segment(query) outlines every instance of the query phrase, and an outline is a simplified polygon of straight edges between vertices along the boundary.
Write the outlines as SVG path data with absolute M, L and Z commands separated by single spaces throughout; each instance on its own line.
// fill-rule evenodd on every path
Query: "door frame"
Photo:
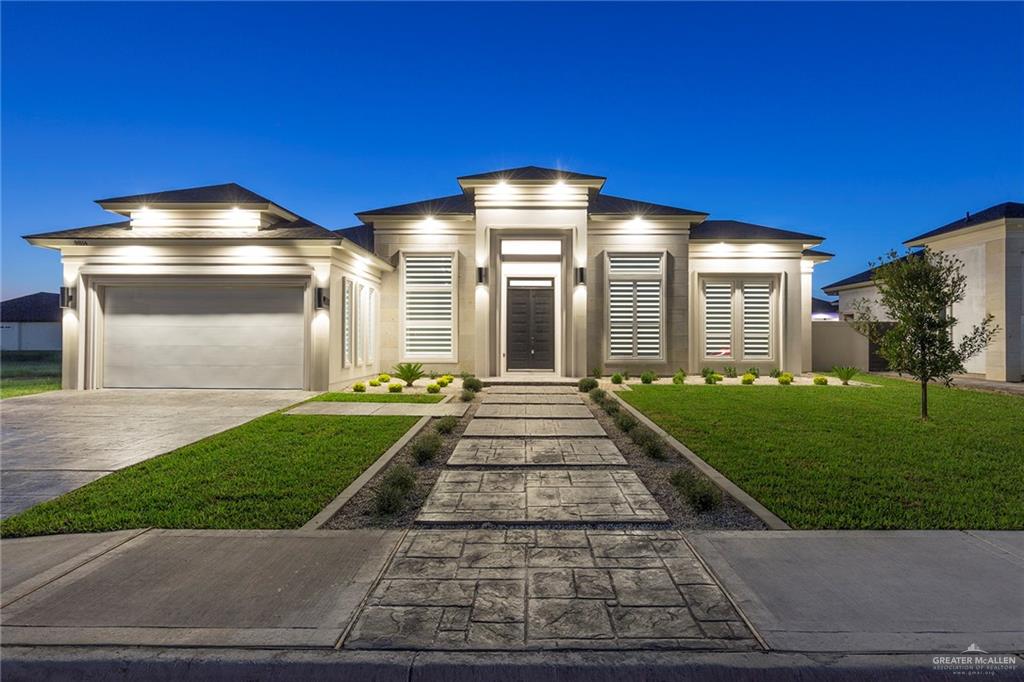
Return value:
M 499 360 L 499 371 L 501 376 L 534 376 L 540 374 L 561 376 L 563 347 L 562 342 L 563 313 L 562 294 L 562 265 L 560 261 L 506 261 L 502 263 L 500 284 L 501 288 L 501 302 L 499 314 L 499 333 L 500 337 Z M 507 303 L 508 283 L 510 279 L 552 279 L 554 290 L 554 370 L 509 370 L 507 366 Z

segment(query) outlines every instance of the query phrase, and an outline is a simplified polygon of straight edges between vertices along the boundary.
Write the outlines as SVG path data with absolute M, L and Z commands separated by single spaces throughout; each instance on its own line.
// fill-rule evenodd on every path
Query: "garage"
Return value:
M 110 388 L 245 388 L 300 389 L 304 386 L 305 330 L 302 287 L 298 286 L 105 286 L 103 296 L 102 386 Z

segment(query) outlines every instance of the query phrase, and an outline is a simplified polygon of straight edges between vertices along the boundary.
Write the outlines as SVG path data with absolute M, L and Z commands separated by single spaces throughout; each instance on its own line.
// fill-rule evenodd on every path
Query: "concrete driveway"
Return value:
M 0 517 L 5 517 L 84 485 L 107 474 L 235 426 L 272 411 L 286 407 L 314 395 L 310 392 L 287 390 L 175 390 L 109 389 L 97 391 L 60 391 L 4 400 L 0 406 Z

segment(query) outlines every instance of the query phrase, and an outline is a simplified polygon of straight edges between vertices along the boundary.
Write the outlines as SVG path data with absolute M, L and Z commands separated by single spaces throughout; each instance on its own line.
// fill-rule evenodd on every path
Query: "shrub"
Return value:
M 405 381 L 407 386 L 413 386 L 415 381 L 425 376 L 422 363 L 401 363 L 394 366 L 393 371 L 395 376 L 399 379 Z
M 451 374 L 445 374 L 441 376 L 449 383 L 453 382 L 455 377 Z
M 400 393 L 404 390 L 402 384 L 398 383 L 390 383 L 388 386 L 388 391 L 391 393 Z
M 405 493 L 396 488 L 382 485 L 376 491 L 374 502 L 377 513 L 381 515 L 390 515 L 399 511 L 402 507 L 405 501 Z
M 777 378 L 781 373 L 781 371 L 777 368 L 772 368 L 769 373 L 770 378 Z
M 595 379 L 602 379 L 602 371 L 600 367 L 593 368 L 591 373 L 591 377 Z
M 715 384 L 722 379 L 721 375 L 712 372 L 704 375 L 704 380 L 705 384 L 711 385 Z
M 813 381 L 814 385 L 827 385 L 828 381 L 827 377 L 820 375 L 814 377 Z
M 378 375 L 377 380 L 380 384 L 385 384 L 391 382 L 391 376 L 386 373 L 382 373 Z
M 439 393 L 441 389 L 441 385 L 435 382 L 430 384 L 426 388 L 427 392 L 433 394 Z
M 609 399 L 603 402 L 601 406 L 606 413 L 612 416 L 617 415 L 620 411 L 620 407 L 618 403 L 614 400 Z
M 467 389 L 463 389 L 460 395 L 460 399 L 464 402 L 469 402 L 473 400 L 475 396 L 475 392 L 471 390 Z
M 366 391 L 366 385 L 361 382 L 356 382 L 352 387 L 353 392 L 362 393 Z
M 644 384 L 651 384 L 655 381 L 656 375 L 650 371 L 646 371 L 641 374 L 641 382 Z
M 723 372 L 726 377 L 733 378 L 737 378 L 737 371 L 735 366 L 729 365 L 723 368 Z
M 376 379 L 372 379 L 367 383 L 372 387 L 379 387 L 382 383 L 378 380 Z
M 757 377 L 749 372 L 744 374 L 741 378 L 741 383 L 745 385 L 752 385 Z
M 474 376 L 473 374 L 469 372 L 464 370 L 460 370 L 459 373 L 459 377 L 464 380 L 470 378 Z
M 673 384 L 681 385 L 685 383 L 686 374 L 681 368 L 673 375 L 672 380 Z
M 779 385 L 790 385 L 793 380 L 793 375 L 788 372 L 781 372 L 777 378 Z
M 409 467 L 404 465 L 396 465 L 386 472 L 376 493 L 375 506 L 378 513 L 383 514 L 393 514 L 402 508 L 409 493 L 415 485 L 416 479 L 415 475 Z
M 721 490 L 705 477 L 686 469 L 678 469 L 670 475 L 669 480 L 680 496 L 687 501 L 696 512 L 704 512 L 718 507 L 722 501 L 722 495 Z
M 436 456 L 442 445 L 441 437 L 436 433 L 429 433 L 422 436 L 413 443 L 412 448 L 412 454 L 417 463 L 421 465 L 433 460 Z
M 701 375 L 706 378 L 711 375 L 715 374 L 714 368 L 708 367 L 703 367 L 701 370 Z
M 633 416 L 626 412 L 620 412 L 614 416 L 614 420 L 616 424 L 622 431 L 627 433 L 637 426 L 638 422 Z
M 614 373 L 611 377 L 611 381 L 613 384 L 620 385 L 623 383 L 623 378 L 622 374 L 618 373 Z
M 438 371 L 434 369 L 432 369 L 428 372 L 427 376 L 433 381 L 436 381 L 439 377 L 440 375 Z
M 578 383 L 578 388 L 579 392 L 588 392 L 598 387 L 598 382 L 594 379 L 589 377 L 585 377 L 580 379 Z
M 645 426 L 638 424 L 630 431 L 630 437 L 633 441 L 635 443 L 642 448 L 649 443 L 660 441 L 659 437 L 650 429 Z
M 482 381 L 474 376 L 470 375 L 470 376 L 463 379 L 463 388 L 469 390 L 473 392 L 477 392 L 483 389 L 483 385 Z
M 386 472 L 382 480 L 382 485 L 390 487 L 395 487 L 405 494 L 412 490 L 416 482 L 416 476 L 412 469 L 403 464 L 397 464 Z
M 439 387 L 443 388 L 448 386 L 450 382 L 445 376 L 442 376 L 437 378 L 435 382 Z
M 437 432 L 444 434 L 451 434 L 457 426 L 459 422 L 458 418 L 452 415 L 447 415 L 437 419 L 434 425 Z
M 833 373 L 841 380 L 843 385 L 848 385 L 848 382 L 861 372 L 857 367 L 845 367 L 835 366 L 833 369 Z
M 607 397 L 607 392 L 600 388 L 594 388 L 589 391 L 589 397 L 593 400 L 598 403 L 602 403 Z
M 752 367 L 747 370 L 746 374 L 748 374 L 752 375 L 756 378 L 760 378 L 760 370 L 756 367 Z
M 629 380 L 630 378 L 630 373 L 627 371 L 623 371 L 622 374 L 624 380 Z
M 656 440 L 644 444 L 642 447 L 643 453 L 653 459 L 662 460 L 667 458 L 667 456 L 663 445 L 660 440 Z

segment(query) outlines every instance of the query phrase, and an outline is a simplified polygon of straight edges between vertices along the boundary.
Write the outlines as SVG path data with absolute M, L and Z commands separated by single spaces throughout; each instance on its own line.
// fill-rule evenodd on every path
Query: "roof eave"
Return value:
M 384 213 L 372 211 L 367 211 L 353 214 L 360 220 L 365 223 L 376 222 L 383 220 L 423 220 L 429 217 L 439 220 L 464 221 L 470 221 L 474 219 L 474 213 L 446 213 L 434 214 L 416 213 L 402 214 Z
M 464 191 L 474 190 L 479 187 L 487 187 L 497 185 L 500 181 L 515 186 L 548 186 L 556 182 L 561 182 L 567 186 L 585 187 L 600 190 L 606 182 L 605 178 L 582 179 L 574 178 L 565 178 L 557 181 L 547 180 L 532 180 L 509 178 L 477 179 L 465 178 L 458 178 L 457 181 Z
M 133 211 L 139 210 L 143 207 L 159 210 L 191 210 L 235 208 L 272 213 L 290 221 L 299 220 L 299 216 L 272 202 L 148 202 L 144 203 L 136 202 L 113 202 L 101 200 L 96 202 L 103 209 L 116 214 L 129 217 Z
M 639 215 L 618 213 L 589 213 L 589 219 L 596 221 L 629 221 L 639 216 L 643 220 L 693 223 L 702 221 L 709 214 L 700 213 L 659 215 L 657 214 Z
M 390 272 L 394 272 L 395 266 L 347 238 L 340 238 L 335 246 L 370 261 L 375 266 L 383 271 Z

